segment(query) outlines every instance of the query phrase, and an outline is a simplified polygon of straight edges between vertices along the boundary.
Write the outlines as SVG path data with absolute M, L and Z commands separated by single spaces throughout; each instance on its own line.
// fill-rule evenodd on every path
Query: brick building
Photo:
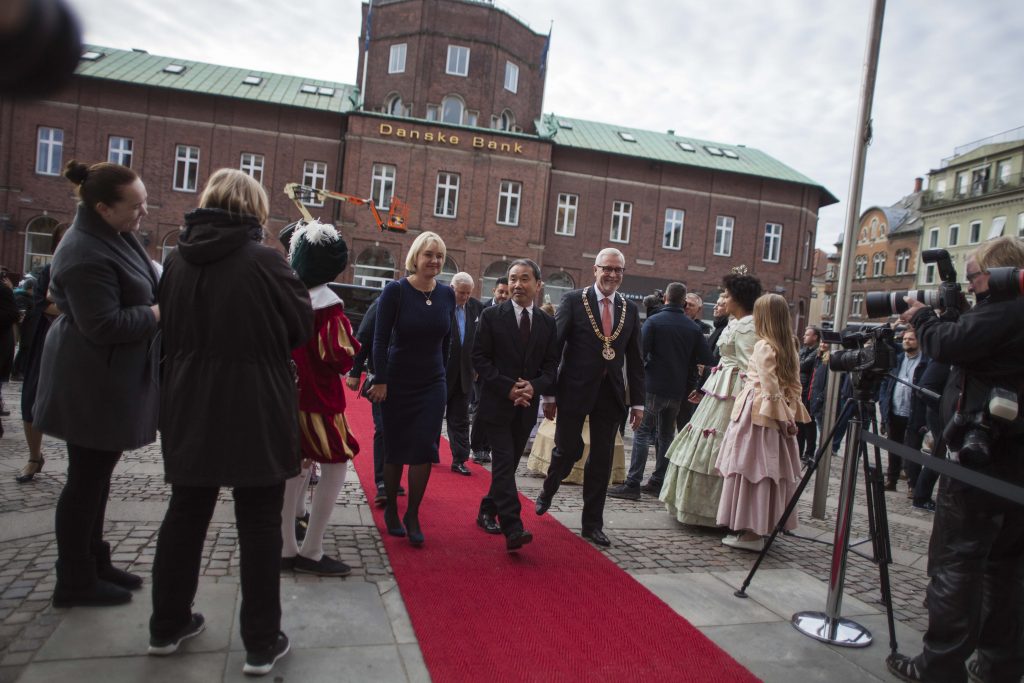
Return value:
M 296 208 L 280 192 L 287 181 L 373 198 L 380 207 L 398 197 L 408 204 L 410 233 L 433 229 L 445 238 L 450 255 L 444 271 L 466 270 L 478 278 L 477 293 L 485 296 L 510 259 L 528 255 L 543 267 L 547 297 L 556 302 L 562 291 L 588 283 L 594 255 L 603 247 L 616 246 L 628 257 L 623 292 L 637 298 L 678 279 L 713 302 L 721 276 L 742 263 L 771 290 L 789 298 L 798 324 L 807 324 L 818 210 L 837 201 L 825 188 L 775 159 L 751 148 L 541 113 L 547 38 L 492 4 L 466 0 L 376 0 L 373 9 L 368 49 L 356 75 L 358 86 L 245 70 L 95 46 L 88 47 L 72 86 L 36 103 L 0 100 L 0 225 L 0 261 L 16 271 L 36 268 L 48 259 L 48 233 L 73 217 L 74 201 L 59 168 L 69 159 L 127 161 L 145 180 L 151 203 L 141 236 L 155 259 L 174 246 L 183 213 L 194 207 L 204 182 L 217 167 L 239 167 L 260 179 L 272 198 L 270 233 L 299 217 Z M 331 202 L 310 212 L 339 224 L 350 245 L 353 265 L 341 279 L 378 287 L 401 274 L 411 235 L 378 232 L 366 209 Z

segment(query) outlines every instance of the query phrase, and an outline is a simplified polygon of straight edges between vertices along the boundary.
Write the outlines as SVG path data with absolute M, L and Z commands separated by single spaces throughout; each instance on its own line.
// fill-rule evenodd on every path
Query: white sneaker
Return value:
M 761 552 L 764 548 L 765 543 L 764 538 L 759 538 L 755 540 L 746 541 L 740 540 L 739 536 L 728 536 L 722 540 L 723 544 L 734 548 L 747 550 L 755 552 Z

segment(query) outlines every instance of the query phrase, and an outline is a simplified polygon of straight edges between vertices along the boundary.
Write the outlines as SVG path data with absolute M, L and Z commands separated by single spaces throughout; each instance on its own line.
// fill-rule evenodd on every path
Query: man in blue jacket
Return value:
M 713 361 L 702 329 L 686 314 L 685 303 L 687 293 L 685 285 L 677 282 L 668 285 L 664 295 L 664 307 L 647 319 L 642 328 L 642 348 L 646 387 L 644 417 L 634 437 L 630 467 L 626 482 L 609 490 L 608 495 L 612 497 L 635 500 L 640 498 L 641 490 L 658 495 L 667 467 L 666 453 L 674 437 L 677 414 L 688 393 L 688 378 L 695 373 L 697 365 L 707 365 Z M 649 446 L 653 443 L 656 447 L 656 467 L 646 485 L 641 487 Z

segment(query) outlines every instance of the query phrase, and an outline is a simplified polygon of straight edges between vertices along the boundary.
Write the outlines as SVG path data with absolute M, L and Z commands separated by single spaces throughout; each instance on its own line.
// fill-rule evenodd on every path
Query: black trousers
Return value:
M 385 454 L 383 424 L 380 402 L 371 402 L 371 412 L 374 426 L 373 445 L 374 479 L 376 486 L 380 487 L 384 485 L 384 462 Z
M 469 459 L 470 451 L 469 395 L 463 391 L 459 385 L 449 392 L 446 410 L 446 418 L 448 438 L 451 448 L 454 463 L 464 463 Z
M 584 471 L 582 530 L 586 532 L 603 529 L 603 512 L 608 485 L 611 474 L 615 436 L 626 409 L 606 375 L 600 386 L 595 404 L 589 415 L 590 450 Z M 551 498 L 556 493 L 562 480 L 571 473 L 574 465 L 583 455 L 584 445 L 582 437 L 583 424 L 588 415 L 584 413 L 572 412 L 572 405 L 558 406 L 556 426 L 555 443 L 548 472 L 543 485 L 544 496 Z
M 890 413 L 887 425 L 888 433 L 888 438 L 899 443 L 904 443 L 908 419 L 907 417 L 900 416 L 894 413 Z M 902 459 L 898 456 L 889 452 L 887 455 L 887 481 L 894 482 L 898 480 L 902 467 Z
M 807 423 L 797 423 L 798 430 L 797 435 L 798 447 L 801 457 L 806 460 L 812 459 L 816 451 L 817 441 L 817 427 L 816 423 L 813 419 Z M 809 402 L 802 398 L 805 408 L 809 410 Z
M 523 427 L 523 411 L 528 411 L 532 414 L 537 413 L 534 407 L 517 407 L 511 425 L 481 420 L 478 416 L 478 423 L 485 434 L 491 447 L 492 459 L 492 479 L 487 495 L 482 498 L 479 510 L 481 514 L 497 515 L 503 533 L 507 536 L 524 528 L 521 519 L 521 504 L 515 479 L 515 475 L 533 425 L 528 423 Z
M 87 589 L 97 582 L 97 571 L 110 565 L 109 545 L 103 541 L 103 528 L 112 472 L 122 453 L 118 451 L 100 451 L 68 443 L 67 448 L 69 459 L 66 484 L 61 492 L 56 508 L 55 533 L 58 549 L 56 572 L 58 590 L 74 590 Z
M 280 628 L 281 612 L 280 599 L 281 515 L 285 484 L 281 483 L 266 487 L 238 487 L 234 489 L 234 504 L 240 551 L 240 577 L 242 600 L 240 614 L 240 631 L 246 651 L 266 650 L 275 643 Z M 160 529 L 154 562 L 152 584 L 153 613 L 150 620 L 150 633 L 155 638 L 171 637 L 189 621 L 193 602 L 197 591 L 204 543 L 220 490 L 216 487 L 193 487 L 174 485 L 168 509 Z
M 965 663 L 972 652 L 976 651 L 982 681 L 1017 683 L 1024 674 L 1024 507 L 972 488 L 941 478 L 929 554 L 928 572 L 931 578 L 927 591 L 929 625 L 924 637 L 924 650 L 918 661 L 925 680 L 961 683 L 967 680 Z

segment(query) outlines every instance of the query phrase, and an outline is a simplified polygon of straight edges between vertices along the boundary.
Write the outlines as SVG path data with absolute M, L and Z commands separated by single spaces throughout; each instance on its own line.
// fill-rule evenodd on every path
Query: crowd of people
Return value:
M 283 571 L 345 577 L 352 569 L 323 551 L 330 513 L 363 442 L 372 444 L 376 506 L 383 507 L 385 532 L 421 548 L 430 534 L 420 521 L 433 466 L 439 463 L 442 427 L 446 422 L 454 474 L 471 477 L 470 461 L 491 464 L 491 483 L 476 512 L 476 524 L 515 553 L 535 539 L 524 522 L 514 474 L 539 417 L 555 421 L 554 449 L 534 513 L 544 515 L 585 450 L 581 536 L 600 546 L 612 545 L 604 529 L 605 499 L 657 496 L 679 522 L 722 529 L 724 546 L 758 552 L 776 525 L 792 530 L 798 520 L 781 518 L 806 462 L 839 441 L 850 403 L 841 408 L 834 443 L 820 445 L 829 350 L 819 330 L 808 326 L 797 340 L 788 303 L 740 266 L 723 278 L 712 325 L 702 322 L 702 299 L 677 281 L 645 303 L 646 317 L 620 292 L 627 260 L 617 248 L 602 249 L 594 259 L 592 284 L 565 294 L 557 306 L 538 304 L 544 277 L 535 261 L 515 258 L 486 303 L 472 297 L 476 282 L 467 272 L 439 281 L 447 249 L 442 236 L 425 230 L 410 244 L 403 277 L 386 285 L 354 332 L 342 302 L 328 286 L 348 267 L 348 247 L 335 227 L 315 221 L 292 224 L 279 234 L 288 256 L 264 244 L 269 204 L 261 184 L 237 169 L 213 172 L 163 268 L 151 261 L 135 235 L 147 211 L 144 181 L 125 166 L 71 162 L 65 172 L 81 199 L 76 216 L 44 271 L 14 288 L 5 274 L 0 287 L 0 330 L 24 326 L 18 361 L 13 362 L 13 339 L 0 338 L 13 369 L 24 378 L 21 408 L 30 457 L 16 479 L 27 484 L 43 470 L 42 433 L 67 443 L 68 473 L 56 510 L 56 607 L 123 605 L 143 583 L 142 577 L 113 565 L 103 530 L 112 474 L 123 452 L 155 442 L 158 428 L 171 500 L 159 532 L 153 571 L 149 654 L 168 655 L 205 628 L 204 615 L 193 611 L 205 538 L 221 487 L 232 487 L 240 550 L 241 624 L 246 674 L 266 675 L 291 646 L 281 629 L 280 576 Z M 957 360 L 944 346 L 933 360 L 915 332 L 934 327 L 920 312 L 901 330 L 898 366 L 879 390 L 880 428 L 892 439 L 916 449 L 929 445 L 936 456 L 943 454 L 941 406 L 911 388 L 922 384 L 941 392 Z M 886 489 L 895 490 L 905 471 L 914 506 L 933 511 L 934 472 L 889 456 Z M 609 490 L 615 439 L 628 423 L 635 434 L 626 482 Z M 354 434 L 346 417 L 347 402 L 360 396 L 372 402 L 373 434 Z M 932 663 L 927 659 L 891 663 L 908 677 Z M 308 511 L 304 497 L 313 476 L 318 479 Z M 656 461 L 645 483 L 650 446 Z

